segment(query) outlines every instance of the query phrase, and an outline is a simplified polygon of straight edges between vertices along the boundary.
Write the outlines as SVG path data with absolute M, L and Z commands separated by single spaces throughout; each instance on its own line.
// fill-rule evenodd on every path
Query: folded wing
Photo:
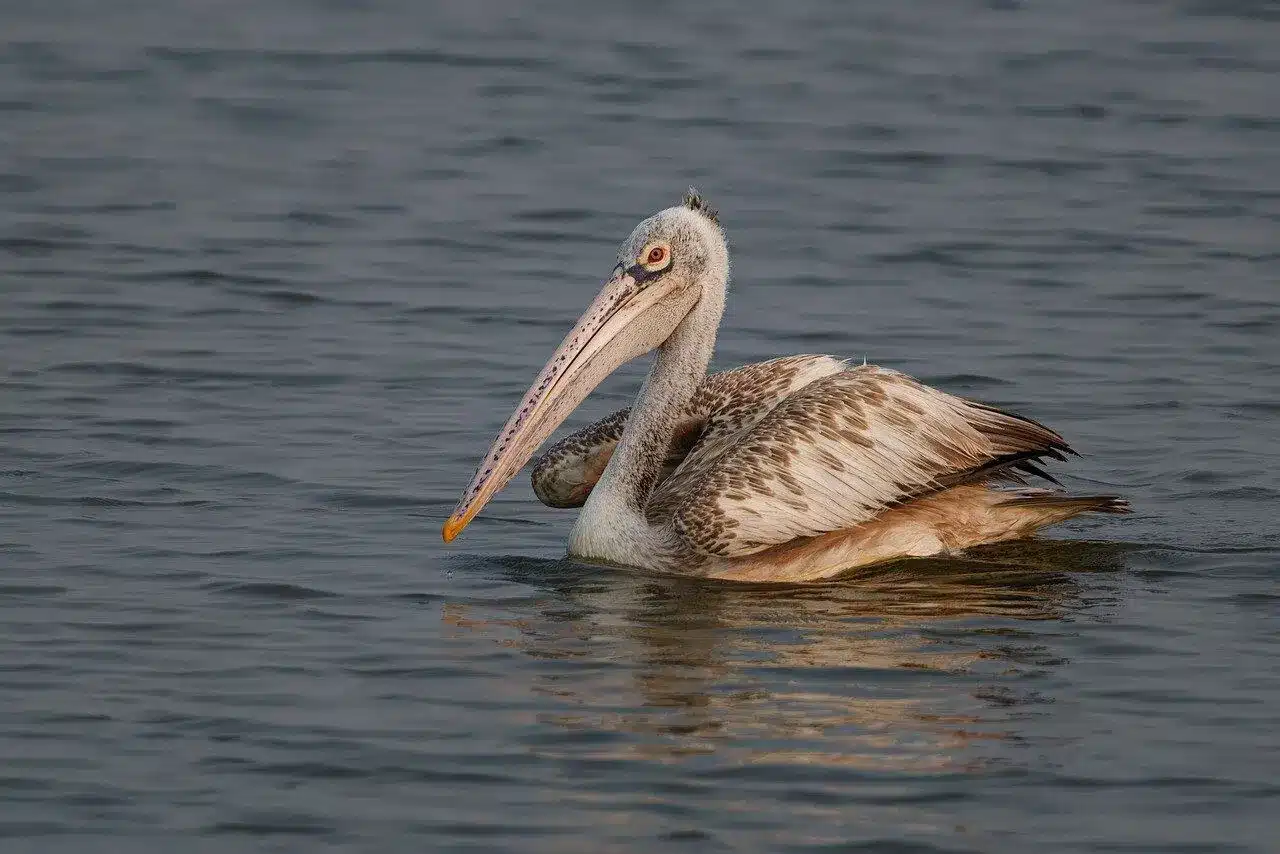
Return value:
M 754 424 L 782 400 L 814 380 L 846 369 L 845 361 L 826 355 L 796 355 L 743 366 L 706 376 L 677 425 L 659 480 L 660 484 L 694 451 Z M 535 461 L 530 480 L 541 503 L 558 508 L 582 507 L 620 441 L 630 410 L 621 409 L 560 439 Z
M 794 539 L 855 527 L 889 508 L 949 486 L 1004 474 L 1019 481 L 1018 470 L 1043 475 L 1034 462 L 1045 456 L 1061 459 L 1070 449 L 1060 435 L 1036 422 L 933 389 L 895 371 L 864 365 L 820 378 L 787 396 L 755 423 L 714 443 L 700 443 L 658 489 L 645 512 L 652 519 L 669 511 L 677 534 L 696 552 L 723 557 L 742 557 Z

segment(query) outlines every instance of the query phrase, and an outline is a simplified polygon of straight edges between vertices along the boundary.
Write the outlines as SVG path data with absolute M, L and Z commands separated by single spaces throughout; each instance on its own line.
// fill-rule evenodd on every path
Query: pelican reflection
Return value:
M 1064 663 L 1056 620 L 1113 606 L 1091 578 L 1123 567 L 1124 547 L 1100 543 L 1031 541 L 988 547 L 963 560 L 920 560 L 863 573 L 843 582 L 818 585 L 737 584 L 586 568 L 562 562 L 518 563 L 507 576 L 546 592 L 534 608 L 446 604 L 443 617 L 455 632 L 471 632 L 525 652 L 531 658 L 532 690 L 548 701 L 541 720 L 585 737 L 556 743 L 572 756 L 668 762 L 714 754 L 727 761 L 854 766 L 859 769 L 953 772 L 986 768 L 996 745 L 1017 745 L 1027 716 L 1048 714 L 1051 706 L 1038 677 Z

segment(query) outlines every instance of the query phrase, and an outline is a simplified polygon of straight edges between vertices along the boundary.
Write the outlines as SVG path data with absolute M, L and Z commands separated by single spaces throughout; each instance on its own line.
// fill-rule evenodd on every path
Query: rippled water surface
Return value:
M 80 3 L 8 8 L 0 52 L 0 851 L 496 851 L 1273 852 L 1280 804 L 1280 101 L 1280 8 L 1273 2 L 892 3 L 642 3 L 623 13 L 585 4 L 360 2 Z M 869 359 L 1051 423 L 1086 454 L 1064 469 L 1068 487 L 1129 495 L 1137 514 L 1071 522 L 1045 540 L 866 571 L 830 584 L 784 588 L 673 580 L 577 565 L 561 559 L 572 514 L 540 506 L 522 477 L 450 548 L 438 528 L 506 412 L 612 266 L 614 247 L 638 219 L 673 202 L 695 183 L 722 209 L 736 264 L 716 367 L 804 351 Z M 607 382 L 571 425 L 625 404 L 645 367 L 638 363 Z

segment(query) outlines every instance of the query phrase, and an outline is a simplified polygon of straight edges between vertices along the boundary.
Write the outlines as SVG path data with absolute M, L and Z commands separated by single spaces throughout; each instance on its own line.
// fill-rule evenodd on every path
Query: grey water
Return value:
M 0 851 L 1021 852 L 1271 852 L 1280 833 L 1280 113 L 1280 6 L 1264 0 L 831 3 L 418 3 L 411 0 L 81 3 L 5 4 L 0 52 Z M 575 564 L 562 557 L 572 513 L 542 507 L 522 476 L 450 547 L 438 529 L 508 410 L 612 267 L 615 247 L 641 217 L 671 204 L 692 184 L 721 209 L 735 264 L 715 368 L 807 351 L 863 358 L 1050 423 L 1083 453 L 1057 471 L 1070 489 L 1129 496 L 1134 516 L 1079 519 L 1038 540 L 866 570 L 824 585 L 778 587 L 681 580 Z M 607 382 L 568 423 L 573 428 L 626 404 L 647 366 L 638 362 Z

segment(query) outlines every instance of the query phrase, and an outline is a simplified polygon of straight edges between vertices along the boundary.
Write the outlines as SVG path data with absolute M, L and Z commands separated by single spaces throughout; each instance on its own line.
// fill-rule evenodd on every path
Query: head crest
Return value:
M 696 189 L 691 187 L 682 199 L 682 205 L 691 210 L 699 213 L 706 217 L 714 224 L 719 225 L 718 213 Z

